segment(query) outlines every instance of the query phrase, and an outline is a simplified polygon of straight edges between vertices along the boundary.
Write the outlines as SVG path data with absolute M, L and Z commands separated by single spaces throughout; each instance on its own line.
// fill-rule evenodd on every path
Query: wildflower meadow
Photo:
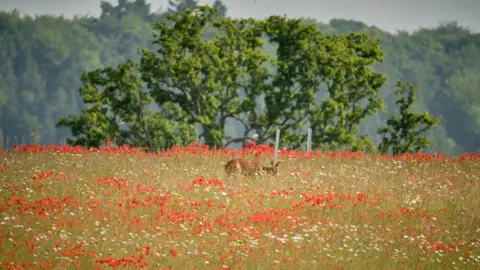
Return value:
M 145 149 L 107 146 L 99 149 L 67 146 L 15 146 L 14 151 L 0 152 L 0 269 L 319 269 L 480 269 L 480 153 L 453 157 L 425 154 L 406 154 L 396 157 L 350 152 L 309 152 L 282 150 L 277 154 L 280 162 L 277 175 L 259 175 L 247 178 L 226 176 L 224 165 L 232 158 L 241 157 L 268 165 L 274 153 L 273 147 L 251 144 L 239 150 L 213 149 L 191 145 L 154 153 Z

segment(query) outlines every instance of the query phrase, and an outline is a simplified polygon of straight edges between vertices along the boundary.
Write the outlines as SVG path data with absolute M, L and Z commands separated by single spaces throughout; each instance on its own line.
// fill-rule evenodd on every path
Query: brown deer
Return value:
M 278 161 L 275 165 L 273 161 L 271 162 L 272 166 L 269 167 L 261 166 L 258 161 L 250 161 L 243 159 L 239 158 L 235 159 L 229 161 L 225 166 L 225 170 L 228 176 L 229 176 L 236 172 L 246 177 L 254 175 L 258 173 L 262 174 L 263 173 L 274 175 L 276 175 L 279 163 Z

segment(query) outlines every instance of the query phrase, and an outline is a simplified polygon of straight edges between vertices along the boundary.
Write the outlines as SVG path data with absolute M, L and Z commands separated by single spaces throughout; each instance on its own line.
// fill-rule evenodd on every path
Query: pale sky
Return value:
M 393 33 L 397 30 L 404 30 L 411 31 L 423 27 L 433 27 L 444 21 L 456 21 L 461 25 L 467 27 L 476 33 L 480 32 L 480 0 L 223 0 L 228 8 L 227 16 L 236 17 L 245 17 L 264 18 L 270 15 L 281 15 L 285 14 L 289 17 L 308 17 L 326 23 L 333 18 L 351 19 L 361 21 L 369 25 L 374 25 L 382 29 Z M 10 11 L 16 8 L 22 13 L 29 14 L 53 14 L 58 15 L 62 14 L 66 17 L 73 17 L 73 15 L 91 15 L 98 16 L 100 12 L 100 0 L 0 0 L 0 10 Z M 167 0 L 146 0 L 152 4 L 152 10 L 157 10 L 165 6 Z M 200 0 L 199 4 L 210 4 L 215 0 Z M 109 0 L 109 2 L 117 3 L 117 0 Z

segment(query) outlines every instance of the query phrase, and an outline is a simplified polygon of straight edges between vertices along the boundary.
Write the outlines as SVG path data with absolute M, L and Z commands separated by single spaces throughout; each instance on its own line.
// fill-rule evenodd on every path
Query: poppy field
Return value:
M 446 157 L 440 154 L 406 154 L 398 157 L 369 155 L 361 153 L 281 150 L 278 154 L 280 162 L 277 176 L 261 175 L 246 178 L 226 177 L 223 166 L 232 158 L 240 157 L 268 164 L 273 156 L 273 147 L 251 144 L 239 150 L 213 149 L 192 144 L 155 153 L 127 146 L 94 148 L 63 146 L 16 146 L 13 151 L 0 153 L 0 269 L 311 269 L 480 269 L 480 154 L 466 154 L 460 157 Z

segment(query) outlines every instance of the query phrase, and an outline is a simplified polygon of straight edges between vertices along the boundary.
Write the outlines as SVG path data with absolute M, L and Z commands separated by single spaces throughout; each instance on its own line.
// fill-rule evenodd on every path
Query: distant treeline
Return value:
M 167 14 L 173 14 L 185 7 L 194 6 L 196 1 L 170 1 L 170 10 L 164 13 L 153 13 L 144 0 L 129 2 L 120 0 L 117 5 L 102 2 L 100 18 L 78 17 L 72 20 L 54 16 L 22 17 L 16 12 L 0 12 L 0 134 L 3 139 L 4 147 L 8 137 L 10 146 L 24 138 L 26 143 L 36 142 L 44 144 L 61 142 L 72 135 L 69 128 L 55 128 L 60 118 L 81 113 L 86 107 L 79 90 L 83 86 L 82 73 L 131 62 L 139 63 L 142 56 L 139 52 L 140 47 L 156 53 L 158 49 L 154 42 L 152 22 L 165 21 Z M 426 132 L 426 136 L 435 143 L 427 152 L 440 152 L 450 155 L 480 151 L 480 61 L 480 35 L 460 26 L 454 22 L 440 25 L 433 29 L 422 29 L 413 33 L 401 32 L 393 35 L 374 27 L 369 27 L 360 22 L 336 19 L 326 24 L 305 18 L 305 24 L 315 24 L 317 29 L 325 35 L 356 33 L 367 34 L 368 38 L 380 40 L 380 48 L 384 56 L 383 62 L 375 64 L 374 71 L 385 74 L 388 81 L 380 88 L 380 97 L 384 102 L 384 112 L 369 116 L 358 125 L 358 133 L 366 135 L 377 145 L 383 137 L 377 132 L 398 106 L 395 92 L 397 81 L 419 84 L 414 110 L 420 112 L 427 111 L 435 117 L 441 116 L 439 127 Z M 231 138 L 244 137 L 245 127 L 239 122 L 231 121 L 226 123 L 224 135 Z M 271 43 L 264 36 L 266 55 L 277 56 L 277 44 Z M 225 17 L 228 9 L 218 0 L 214 4 L 220 11 L 215 16 Z M 207 30 L 202 38 L 211 39 L 214 31 Z M 196 137 L 191 134 L 185 138 Z

